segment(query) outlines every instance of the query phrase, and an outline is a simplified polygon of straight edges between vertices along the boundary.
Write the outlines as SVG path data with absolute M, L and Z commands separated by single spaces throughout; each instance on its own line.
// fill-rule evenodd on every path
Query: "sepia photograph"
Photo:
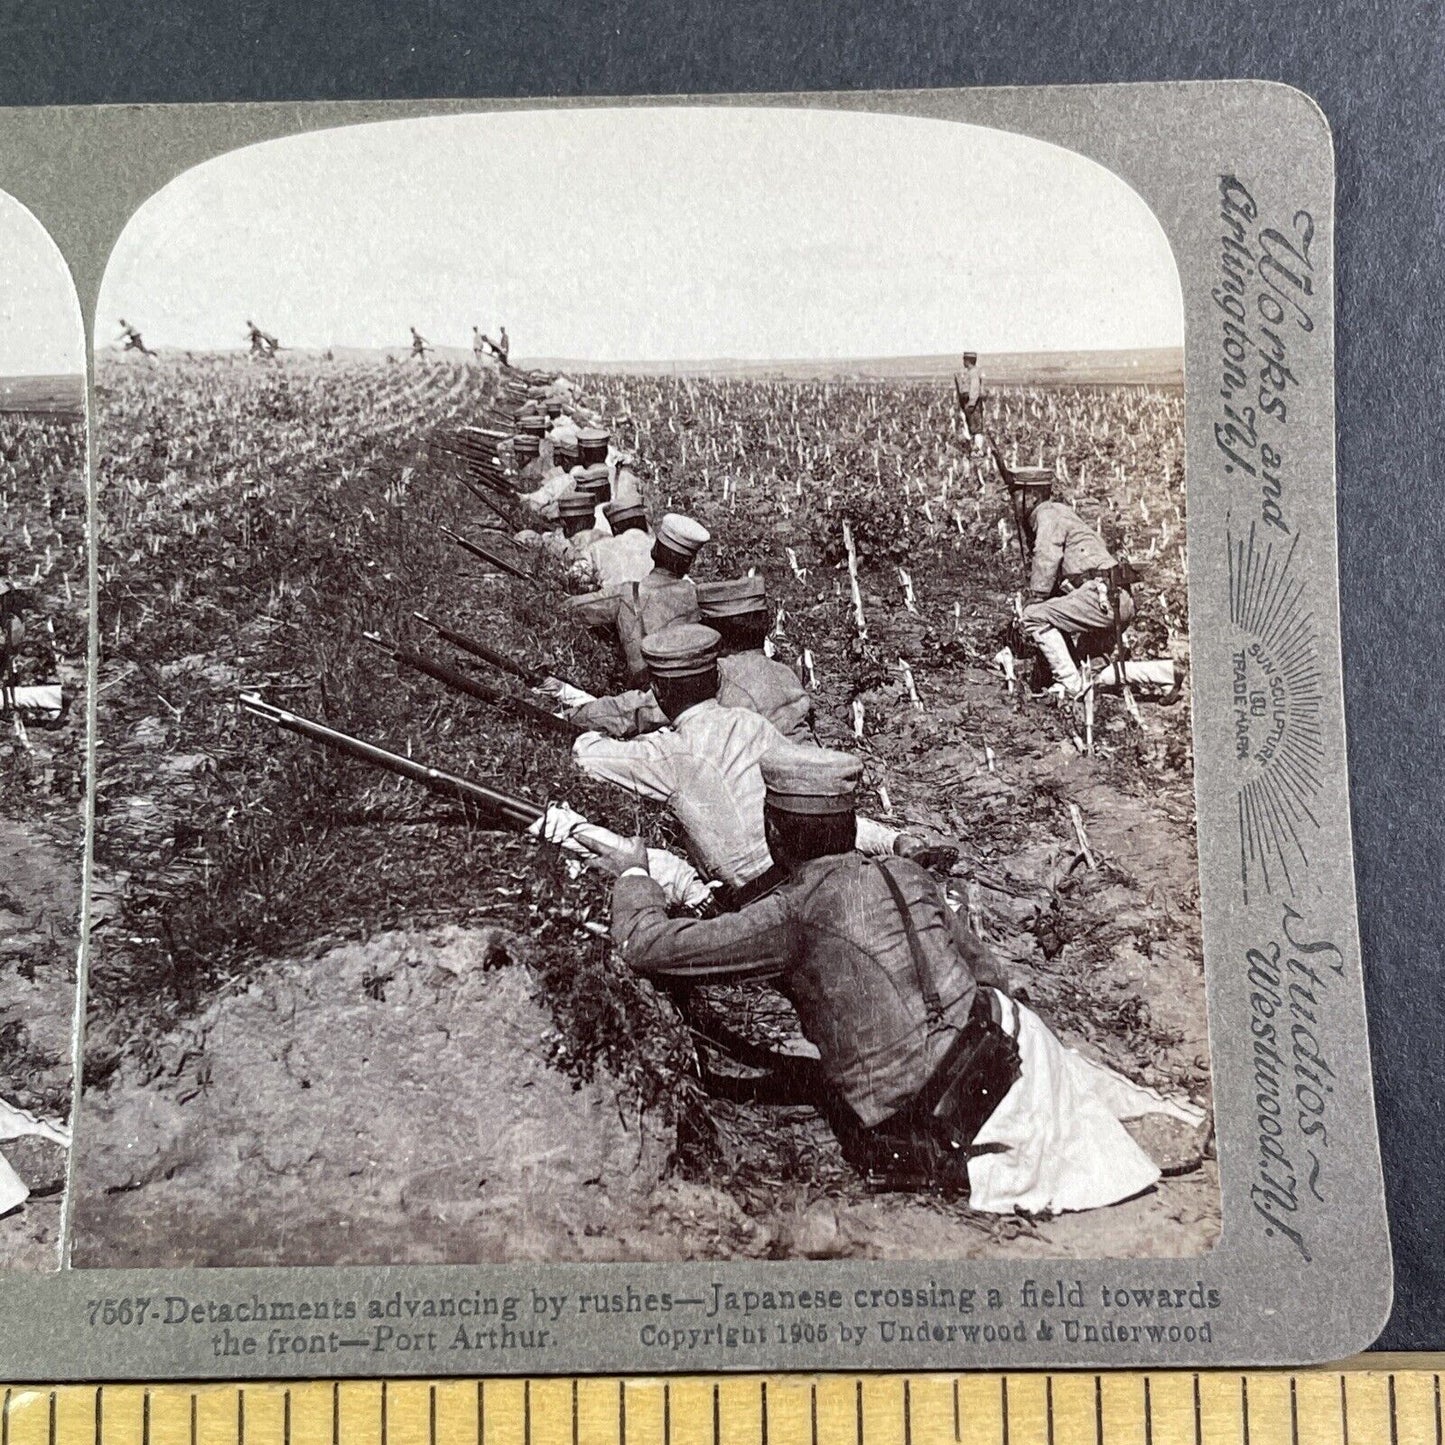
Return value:
M 1209 1252 L 1220 1232 L 1195 811 L 1181 277 L 1160 220 L 1121 178 L 1084 156 L 1014 132 L 907 116 L 779 107 L 650 106 L 439 116 L 317 131 L 237 149 L 181 173 L 135 212 L 108 259 L 93 346 L 98 657 L 92 909 L 69 1257 L 80 1268 L 521 1262 L 1188 1258 Z M 78 510 L 81 423 L 4 412 L 7 577 L 35 592 L 16 682 L 74 686 L 85 638 Z M 69 1088 L 16 994 L 0 997 L 0 1094 L 64 1132 Z M 30 734 L 7 690 L 7 798 L 70 817 L 82 759 Z
M 85 825 L 85 684 L 89 611 L 86 525 L 85 345 L 79 305 L 66 263 L 39 221 L 8 194 L 0 191 L 0 1270 L 51 1271 L 61 1264 L 62 1210 L 69 1154 Z

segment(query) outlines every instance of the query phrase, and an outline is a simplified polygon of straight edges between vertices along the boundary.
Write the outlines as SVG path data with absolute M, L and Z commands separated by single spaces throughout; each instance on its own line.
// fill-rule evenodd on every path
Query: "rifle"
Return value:
M 416 782 L 437 794 L 458 802 L 490 826 L 523 831 L 543 816 L 543 809 L 526 799 L 511 796 L 388 751 L 280 708 L 254 693 L 240 695 L 241 707 L 251 714 L 342 753 Z
M 459 649 L 533 686 L 550 677 L 571 686 L 578 686 L 548 663 L 529 668 L 507 655 L 451 629 L 420 612 L 413 612 L 414 618 Z
M 439 530 L 470 554 L 502 571 L 539 588 L 541 584 L 535 576 L 495 555 L 479 545 L 464 538 L 445 526 L 441 526 Z
M 255 694 L 240 694 L 241 707 L 253 715 L 324 746 L 413 781 L 439 795 L 459 802 L 486 827 L 509 831 L 530 831 L 546 814 L 546 809 L 529 800 L 502 792 L 404 757 L 280 708 Z M 648 869 L 662 886 L 670 902 L 702 910 L 711 904 L 711 891 L 683 859 L 662 850 L 648 849 Z M 598 847 L 618 847 L 625 841 L 618 833 L 585 821 L 574 828 L 559 846 L 572 853 L 594 853 Z
M 468 492 L 485 505 L 510 528 L 516 528 L 519 520 L 514 516 L 509 514 L 489 495 L 483 490 L 472 483 L 466 476 L 459 478 Z
M 1012 474 L 991 436 L 986 437 L 991 455 L 1008 492 L 1011 512 L 1015 525 L 1021 560 L 1026 575 L 1030 565 L 1030 550 L 1025 540 L 1026 530 L 1020 511 L 1018 492 L 1008 484 Z
M 1121 557 L 1110 570 L 1109 582 L 1113 609 L 1115 654 L 1119 682 L 1129 710 L 1132 714 L 1137 711 L 1129 684 L 1127 670 L 1128 650 L 1123 631 L 1120 596 L 1122 584 L 1132 571 L 1125 558 Z
M 496 706 L 542 726 L 547 730 L 571 740 L 586 729 L 527 700 L 499 690 L 412 650 L 384 640 L 377 633 L 362 633 L 365 640 L 387 653 L 398 663 L 424 674 L 452 689 L 480 701 Z

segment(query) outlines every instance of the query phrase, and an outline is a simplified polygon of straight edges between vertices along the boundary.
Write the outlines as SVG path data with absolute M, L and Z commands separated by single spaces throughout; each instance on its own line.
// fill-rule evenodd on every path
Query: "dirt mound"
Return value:
M 672 1135 L 664 1120 L 640 1114 L 609 1077 L 580 1084 L 547 1065 L 553 1024 L 535 1000 L 535 981 L 526 966 L 512 962 L 498 930 L 447 928 L 428 934 L 396 933 L 273 966 L 244 992 L 222 998 L 162 1044 L 149 1077 L 129 1059 L 105 1089 L 86 1096 L 73 1259 L 80 1265 L 302 1264 L 370 1261 L 384 1236 L 395 1262 L 615 1257 L 613 1223 L 621 1211 L 640 1218 L 671 1157 Z
M 727 1189 L 670 1174 L 676 1132 L 659 1112 L 642 1112 L 606 1073 L 581 1084 L 553 1068 L 555 1029 L 529 968 L 512 960 L 499 930 L 447 927 L 431 933 L 395 933 L 273 965 L 244 992 L 218 999 L 187 1028 L 167 1038 L 146 1072 L 128 1058 L 106 1088 L 86 1095 L 72 1255 L 80 1267 L 444 1262 L 836 1257 L 915 1258 L 1194 1253 L 1213 1242 L 1216 1183 L 1211 1164 L 1083 1225 L 1071 1218 L 1034 1222 L 976 1216 L 960 1205 L 902 1195 L 819 1194 L 816 1185 L 784 1187 L 745 1208 Z M 800 1110 L 818 1152 L 837 1149 L 821 1119 Z

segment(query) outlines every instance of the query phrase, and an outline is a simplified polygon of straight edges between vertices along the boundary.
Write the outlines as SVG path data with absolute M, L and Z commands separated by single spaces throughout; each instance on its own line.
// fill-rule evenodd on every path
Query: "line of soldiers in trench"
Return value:
M 1169 1117 L 1201 1143 L 1205 1112 L 1187 1101 L 1168 1099 L 1068 1050 L 1011 990 L 1007 972 L 929 870 L 951 868 L 956 851 L 858 812 L 859 759 L 814 742 L 811 700 L 791 669 L 767 655 L 770 605 L 760 576 L 696 582 L 688 574 L 710 535 L 695 519 L 669 512 L 652 526 L 633 465 L 567 378 L 507 370 L 502 394 L 513 399 L 513 482 L 536 521 L 516 540 L 551 551 L 597 579 L 596 590 L 565 600 L 578 622 L 614 637 L 631 688 L 600 699 L 551 677 L 539 685 L 549 704 L 585 727 L 572 748 L 580 771 L 667 806 L 685 834 L 690 858 L 714 892 L 706 917 L 679 907 L 677 880 L 638 839 L 586 840 L 584 819 L 564 804 L 552 804 L 531 831 L 573 848 L 581 837 L 595 866 L 614 876 L 611 937 L 633 970 L 673 987 L 767 981 L 791 1000 L 815 1057 L 815 1097 L 853 1166 L 878 1188 L 928 1189 L 967 1197 L 975 1210 L 1047 1213 L 1111 1204 L 1151 1187 L 1162 1171 L 1121 1125 L 1149 1113 Z M 1048 635 L 1114 622 L 1113 600 L 1093 582 L 1114 559 L 1072 510 L 1052 501 L 1043 475 L 1013 472 L 1035 535 L 1034 597 L 1024 616 L 1066 690 L 1073 658 Z

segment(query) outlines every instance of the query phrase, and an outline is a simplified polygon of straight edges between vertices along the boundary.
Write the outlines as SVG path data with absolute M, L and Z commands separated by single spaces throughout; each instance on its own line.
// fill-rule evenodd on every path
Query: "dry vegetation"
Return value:
M 98 380 L 101 673 L 96 839 L 102 921 L 95 933 L 86 1082 L 98 1087 L 126 1055 L 159 1073 L 165 1036 L 219 993 L 243 987 L 268 958 L 420 921 L 500 924 L 541 980 L 555 1024 L 555 1060 L 581 1076 L 601 1062 L 646 1104 L 683 1120 L 681 1162 L 760 1210 L 782 1190 L 849 1190 L 837 1151 L 809 1113 L 700 1099 L 688 1035 L 665 1000 L 617 966 L 600 936 L 606 890 L 522 837 L 480 831 L 422 791 L 267 730 L 237 712 L 236 693 L 250 685 L 297 712 L 539 801 L 563 796 L 601 823 L 667 838 L 659 811 L 577 778 L 558 739 L 422 679 L 400 675 L 360 638 L 369 629 L 435 650 L 410 618 L 419 609 L 532 662 L 546 658 L 598 692 L 617 682 L 610 653 L 556 618 L 560 574 L 541 573 L 536 587 L 485 571 L 445 541 L 439 523 L 476 534 L 495 522 L 430 435 L 478 416 L 495 383 L 464 365 L 327 363 L 296 358 L 272 367 L 225 359 L 102 365 Z M 580 388 L 638 457 L 653 510 L 687 510 L 714 532 L 697 576 L 761 569 L 779 608 L 779 656 L 812 662 L 823 740 L 863 752 L 875 813 L 939 829 L 963 850 L 952 880 L 1056 1028 L 1139 1079 L 1207 1097 L 1188 709 L 1146 709 L 1141 727 L 1114 700 L 1100 703 L 1097 757 L 1077 756 L 1073 711 L 1006 691 L 991 661 L 1004 638 L 1019 571 L 1003 498 L 969 462 L 947 388 L 916 382 L 695 380 L 595 375 Z M 989 431 L 1021 462 L 1064 460 L 1073 502 L 1145 567 L 1135 650 L 1187 655 L 1181 395 L 1176 389 L 1003 389 L 989 398 Z M 841 555 L 845 518 L 859 547 L 867 637 L 859 636 Z M 1081 805 L 1101 866 L 1081 866 L 1067 803 Z M 761 1009 L 760 1033 L 787 1028 L 786 1010 Z

